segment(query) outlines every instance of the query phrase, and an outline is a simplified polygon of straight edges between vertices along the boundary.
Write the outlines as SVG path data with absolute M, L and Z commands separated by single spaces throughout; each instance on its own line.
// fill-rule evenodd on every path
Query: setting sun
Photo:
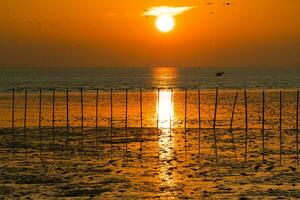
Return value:
M 156 22 L 156 27 L 159 31 L 164 32 L 169 32 L 173 30 L 175 26 L 175 24 L 174 17 L 183 13 L 193 8 L 193 7 L 186 6 L 182 7 L 177 7 L 163 6 L 159 6 L 157 7 L 152 7 L 148 9 L 147 8 L 143 14 L 143 15 L 147 17 L 152 16 L 157 17 Z
M 170 16 L 162 15 L 164 16 L 159 16 L 156 21 L 156 26 L 159 31 L 164 32 L 168 32 L 172 30 L 173 30 L 173 29 L 175 25 L 174 18 Z

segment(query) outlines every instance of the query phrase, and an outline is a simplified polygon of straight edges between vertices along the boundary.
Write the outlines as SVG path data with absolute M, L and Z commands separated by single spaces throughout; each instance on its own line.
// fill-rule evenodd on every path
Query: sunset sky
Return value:
M 299 67 L 300 63 L 300 0 L 292 0 L 199 0 L 112 0 L 108 1 L 100 0 L 2 0 L 0 8 L 0 67 L 144 67 L 167 66 L 220 67 L 278 67 L 282 66 Z M 190 7 L 192 8 L 175 16 L 175 28 L 171 31 L 164 34 L 155 27 L 156 16 L 145 17 L 144 13 L 146 9 L 159 6 L 182 7 Z M 233 2 L 229 6 L 224 3 Z M 206 4 L 213 1 L 212 5 Z

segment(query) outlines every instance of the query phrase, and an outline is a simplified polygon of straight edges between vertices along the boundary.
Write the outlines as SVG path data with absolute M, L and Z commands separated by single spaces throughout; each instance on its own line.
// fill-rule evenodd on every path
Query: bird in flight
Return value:
M 224 72 L 217 72 L 215 75 L 218 77 L 220 77 L 224 75 Z
M 226 6 L 231 6 L 232 4 L 232 2 L 227 2 L 223 4 Z

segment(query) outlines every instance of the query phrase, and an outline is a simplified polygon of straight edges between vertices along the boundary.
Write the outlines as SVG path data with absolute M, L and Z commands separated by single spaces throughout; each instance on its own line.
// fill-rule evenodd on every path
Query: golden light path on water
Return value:
M 159 143 L 158 142 L 159 148 L 160 172 L 161 185 L 168 188 L 176 186 L 176 175 L 169 170 L 174 167 L 175 163 L 173 162 L 174 158 L 173 151 L 175 147 L 175 141 L 174 136 L 172 130 L 172 123 L 175 119 L 174 107 L 173 98 L 173 91 L 169 89 L 160 89 L 157 104 L 158 122 L 158 126 L 160 130 Z M 155 78 L 153 83 L 155 87 L 162 88 L 168 88 L 172 86 L 174 81 L 177 77 L 177 73 L 176 68 L 172 67 L 161 67 L 157 68 L 153 68 L 152 74 Z M 165 191 L 165 195 L 170 195 L 172 196 L 177 194 L 171 194 L 167 191 Z
M 159 94 L 158 112 L 159 122 L 159 128 L 165 129 L 170 127 L 171 118 L 173 117 L 173 105 L 172 100 L 173 96 L 172 91 L 168 90 L 161 90 Z
M 158 125 L 161 131 L 161 133 L 159 139 L 159 148 L 160 154 L 159 152 L 160 166 L 160 177 L 163 182 L 163 185 L 170 186 L 175 186 L 174 178 L 171 172 L 169 171 L 173 164 L 173 163 L 170 162 L 173 160 L 174 139 L 172 139 L 172 120 L 174 117 L 173 102 L 173 92 L 170 90 L 161 90 L 159 94 L 159 100 L 157 105 L 158 117 Z

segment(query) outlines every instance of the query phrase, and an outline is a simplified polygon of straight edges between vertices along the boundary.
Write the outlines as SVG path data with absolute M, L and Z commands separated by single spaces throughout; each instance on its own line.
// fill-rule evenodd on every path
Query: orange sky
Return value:
M 300 67 L 300 0 L 231 0 L 233 6 L 223 6 L 226 1 L 220 0 L 203 1 L 199 0 L 112 0 L 108 1 L 100 0 L 63 0 L 59 1 L 49 0 L 2 0 L 0 10 L 0 67 L 16 66 L 41 67 L 120 67 L 131 66 L 135 67 L 174 66 L 195 66 L 199 67 L 214 66 L 230 67 L 261 66 L 283 66 Z M 194 8 L 176 17 L 176 27 L 171 33 L 161 33 L 155 27 L 155 17 L 146 18 L 142 14 L 144 10 L 150 7 L 163 5 L 172 6 L 193 6 Z M 210 7 L 206 2 L 215 2 Z

